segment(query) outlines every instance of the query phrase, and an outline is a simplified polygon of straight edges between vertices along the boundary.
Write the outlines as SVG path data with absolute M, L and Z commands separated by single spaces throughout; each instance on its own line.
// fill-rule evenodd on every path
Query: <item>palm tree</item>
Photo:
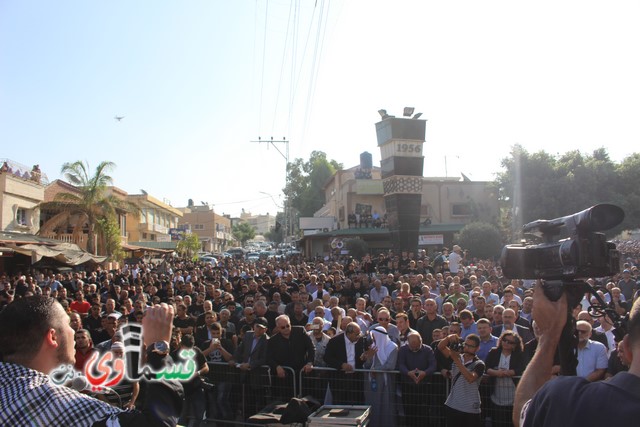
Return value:
M 87 251 L 96 255 L 96 234 L 101 231 L 97 227 L 99 220 L 103 219 L 116 218 L 116 208 L 131 212 L 137 210 L 136 206 L 127 201 L 122 200 L 112 194 L 108 194 L 108 187 L 112 185 L 113 181 L 112 177 L 107 173 L 115 167 L 114 162 L 102 161 L 97 167 L 93 175 L 89 174 L 89 165 L 79 161 L 71 163 L 64 163 L 60 171 L 69 182 L 77 188 L 78 193 L 65 192 L 57 193 L 56 200 L 49 205 L 59 211 L 48 223 L 48 229 L 54 227 L 58 224 L 67 223 L 71 217 L 76 216 L 78 220 L 75 225 L 74 234 L 82 233 L 82 229 L 86 226 L 88 236 Z

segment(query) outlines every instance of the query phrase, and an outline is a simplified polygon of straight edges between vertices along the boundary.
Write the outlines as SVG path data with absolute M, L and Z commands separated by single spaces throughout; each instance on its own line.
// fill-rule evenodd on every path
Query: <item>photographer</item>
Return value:
M 451 391 L 445 403 L 447 426 L 479 426 L 481 422 L 481 402 L 479 390 L 480 381 L 485 371 L 485 363 L 475 355 L 481 342 L 476 334 L 469 334 L 464 341 L 457 335 L 449 335 L 438 343 L 438 349 L 444 356 L 453 359 L 453 364 L 451 374 Z
M 551 302 L 545 295 L 539 282 L 535 292 L 533 314 L 540 331 L 538 348 L 524 374 L 516 392 L 513 421 L 516 426 L 567 425 L 633 425 L 640 417 L 640 327 L 640 302 L 636 301 L 631 310 L 626 336 L 620 344 L 631 361 L 629 372 L 620 372 L 606 382 L 591 382 L 579 377 L 560 377 L 547 383 L 552 375 L 553 359 L 565 322 L 567 310 L 566 294 L 556 302 Z

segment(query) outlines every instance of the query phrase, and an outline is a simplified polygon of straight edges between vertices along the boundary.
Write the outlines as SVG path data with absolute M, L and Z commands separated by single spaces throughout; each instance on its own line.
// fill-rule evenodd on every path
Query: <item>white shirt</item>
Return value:
M 449 271 L 453 274 L 454 274 L 458 273 L 460 266 L 460 262 L 462 258 L 459 254 L 455 252 L 451 252 L 448 258 L 449 266 Z
M 344 336 L 347 358 L 347 363 L 350 365 L 355 368 L 356 364 L 355 356 L 355 343 L 351 342 L 347 336 L 346 332 Z
M 616 349 L 615 337 L 613 332 L 613 328 L 611 328 L 607 331 L 605 331 L 603 327 L 599 326 L 599 327 L 595 328 L 595 331 L 603 333 L 606 335 L 608 342 L 608 346 L 607 353 L 609 354 Z

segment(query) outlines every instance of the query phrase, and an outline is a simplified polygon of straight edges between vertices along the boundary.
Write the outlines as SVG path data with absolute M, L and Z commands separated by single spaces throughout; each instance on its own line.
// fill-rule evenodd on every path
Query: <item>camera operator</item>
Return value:
M 10 304 L 0 313 L 0 408 L 0 425 L 95 426 L 115 425 L 156 426 L 175 425 L 182 406 L 182 387 L 179 383 L 163 381 L 149 381 L 146 388 L 146 403 L 142 411 L 124 411 L 66 387 L 53 384 L 48 374 L 61 365 L 74 363 L 74 333 L 69 324 L 69 318 L 62 307 L 55 299 L 42 296 L 23 297 Z M 158 372 L 165 366 L 173 316 L 173 307 L 162 304 L 147 309 L 143 321 L 144 333 L 143 337 L 147 350 L 147 364 Z
M 640 302 L 636 301 L 632 308 L 626 336 L 620 344 L 631 361 L 629 372 L 620 372 L 606 382 L 592 382 L 580 377 L 560 377 L 552 381 L 546 382 L 551 378 L 554 355 L 566 322 L 558 319 L 566 319 L 567 309 L 566 294 L 556 302 L 552 302 L 546 297 L 539 282 L 536 286 L 534 301 L 534 318 L 540 330 L 540 336 L 537 350 L 526 370 L 516 392 L 513 420 L 516 426 L 567 425 L 633 425 L 640 417 L 640 337 Z
M 480 426 L 481 420 L 481 400 L 479 390 L 480 382 L 485 370 L 485 363 L 475 355 L 481 342 L 476 334 L 469 334 L 464 341 L 457 335 L 449 335 L 438 343 L 438 349 L 444 356 L 453 359 L 453 364 L 451 374 L 451 390 L 445 403 L 447 426 Z

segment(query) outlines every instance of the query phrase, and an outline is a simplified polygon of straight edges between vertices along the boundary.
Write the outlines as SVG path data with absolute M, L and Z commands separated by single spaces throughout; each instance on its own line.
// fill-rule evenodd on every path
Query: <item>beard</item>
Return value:
M 58 365 L 63 365 L 68 364 L 73 365 L 75 362 L 75 350 L 72 346 L 72 353 L 70 355 L 68 350 L 69 344 L 66 336 L 62 332 L 60 333 L 59 344 L 56 356 Z

